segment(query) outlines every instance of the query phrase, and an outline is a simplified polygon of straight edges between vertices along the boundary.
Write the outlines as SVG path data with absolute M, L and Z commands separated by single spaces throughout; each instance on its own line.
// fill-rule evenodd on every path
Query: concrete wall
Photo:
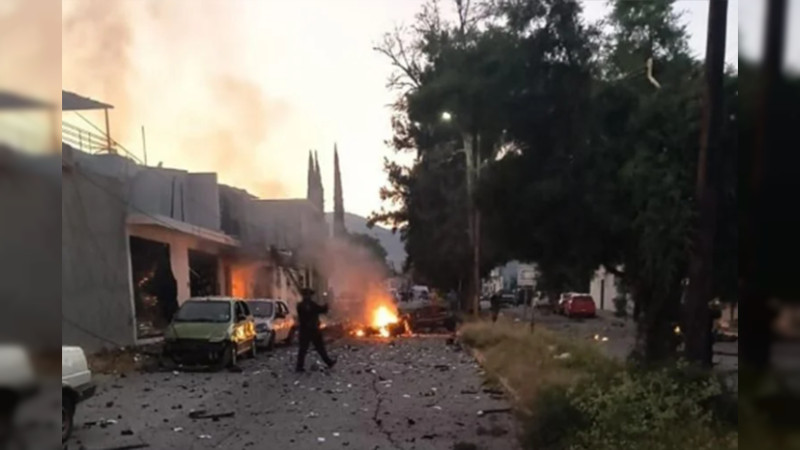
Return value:
M 187 189 L 185 201 L 188 213 L 186 218 L 186 222 L 205 228 L 218 231 L 221 229 L 220 210 L 220 193 L 218 185 L 216 173 L 192 173 L 187 175 Z
M 59 332 L 61 288 L 58 277 L 61 264 L 58 250 L 61 237 L 59 230 L 61 219 L 57 212 L 61 196 L 59 157 L 25 159 L 9 150 L 0 149 L 0 244 L 0 342 L 12 342 L 41 347 L 57 348 L 60 344 Z
M 72 172 L 64 171 L 62 178 L 62 262 L 62 337 L 64 345 L 79 345 L 90 351 L 105 347 L 134 345 L 135 340 L 134 317 L 131 292 L 128 240 L 125 223 L 127 212 L 124 187 L 120 180 L 76 169 Z

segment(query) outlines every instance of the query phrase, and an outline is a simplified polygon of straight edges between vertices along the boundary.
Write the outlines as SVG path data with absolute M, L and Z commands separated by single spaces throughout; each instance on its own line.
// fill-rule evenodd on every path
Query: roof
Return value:
M 40 109 L 49 108 L 51 105 L 47 103 L 11 92 L 7 91 L 0 91 L 0 110 Z
M 240 241 L 221 232 L 204 228 L 164 216 L 159 215 L 131 214 L 128 218 L 127 223 L 133 225 L 145 225 L 156 226 L 169 229 L 191 235 L 205 240 L 232 247 L 240 247 Z
M 114 109 L 113 105 L 108 104 L 88 98 L 69 91 L 62 91 L 62 111 L 96 110 L 105 109 Z

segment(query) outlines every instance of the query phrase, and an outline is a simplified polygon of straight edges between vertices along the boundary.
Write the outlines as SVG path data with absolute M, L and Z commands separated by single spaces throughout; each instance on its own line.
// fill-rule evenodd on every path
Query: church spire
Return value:
M 316 180 L 318 176 L 315 173 L 315 167 L 314 162 L 313 155 L 311 150 L 309 150 L 308 162 L 307 177 L 307 200 L 314 202 L 315 196 L 315 188 Z
M 335 143 L 334 148 L 334 211 L 333 230 L 334 236 L 344 236 L 347 232 L 345 227 L 344 214 L 343 195 L 340 165 L 337 146 Z
M 314 151 L 314 162 L 315 182 L 317 189 L 315 201 L 315 205 L 319 208 L 320 214 L 324 216 L 324 187 L 322 182 L 321 171 L 319 164 L 318 154 L 317 151 Z

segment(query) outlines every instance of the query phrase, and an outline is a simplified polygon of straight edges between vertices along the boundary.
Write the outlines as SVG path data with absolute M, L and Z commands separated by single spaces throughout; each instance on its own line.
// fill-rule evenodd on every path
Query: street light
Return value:
M 466 163 L 466 182 L 468 203 L 469 231 L 473 253 L 473 258 L 471 274 L 472 282 L 471 302 L 474 316 L 479 316 L 479 307 L 481 287 L 480 272 L 480 213 L 475 204 L 474 186 L 477 184 L 480 168 L 480 158 L 477 152 L 478 135 L 473 136 L 461 129 L 463 144 L 463 151 L 465 155 Z M 441 121 L 447 123 L 453 123 L 453 113 L 444 110 L 441 114 Z M 456 124 L 456 128 L 460 128 L 459 124 Z

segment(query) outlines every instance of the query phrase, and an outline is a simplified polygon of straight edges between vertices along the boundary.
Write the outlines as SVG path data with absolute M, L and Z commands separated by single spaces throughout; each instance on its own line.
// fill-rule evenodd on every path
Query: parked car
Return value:
M 568 317 L 596 317 L 597 314 L 595 301 L 590 294 L 572 294 L 564 306 L 564 314 Z
M 23 347 L 15 345 L 0 345 L 0 448 L 4 448 L 11 437 L 14 419 L 19 405 L 33 395 L 38 389 L 38 385 L 32 364 L 28 353 Z
M 79 347 L 62 347 L 62 444 L 71 436 L 74 426 L 74 416 L 77 404 L 93 396 L 96 390 L 84 351 Z
M 562 293 L 555 307 L 555 312 L 558 314 L 564 315 L 565 313 L 565 309 L 566 305 L 573 293 Z
M 164 357 L 180 364 L 212 363 L 220 368 L 236 365 L 240 355 L 255 357 L 257 352 L 255 321 L 245 300 L 226 297 L 209 297 L 207 298 L 193 298 L 183 303 L 165 332 Z
M 256 342 L 258 346 L 268 349 L 273 348 L 276 342 L 284 342 L 289 343 L 293 340 L 296 329 L 296 322 L 294 318 L 290 313 L 287 303 L 281 300 L 265 299 L 255 299 L 248 302 L 251 311 L 254 317 L 256 333 Z

